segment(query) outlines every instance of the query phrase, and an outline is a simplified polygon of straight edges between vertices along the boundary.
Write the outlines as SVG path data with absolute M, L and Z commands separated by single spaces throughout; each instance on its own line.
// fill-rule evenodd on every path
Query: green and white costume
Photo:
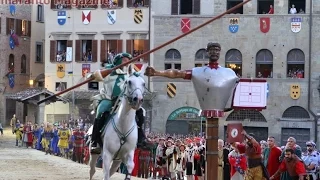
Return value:
M 124 89 L 124 85 L 125 81 L 128 77 L 126 70 L 116 69 L 118 70 L 113 71 L 111 74 L 104 78 L 102 78 L 101 74 L 99 70 L 98 72 L 100 73 L 97 78 L 97 72 L 95 72 L 95 76 L 97 81 L 103 81 L 103 87 L 104 88 L 100 89 L 100 94 L 97 95 L 92 97 L 91 100 L 93 100 L 92 108 L 97 110 L 96 111 L 96 118 L 100 118 L 104 112 L 110 112 L 115 102 Z M 125 57 L 132 59 L 131 55 L 127 53 L 120 53 L 115 56 L 113 61 L 112 64 L 108 64 L 103 68 L 108 69 L 110 69 L 118 65 L 122 64 L 122 58 Z

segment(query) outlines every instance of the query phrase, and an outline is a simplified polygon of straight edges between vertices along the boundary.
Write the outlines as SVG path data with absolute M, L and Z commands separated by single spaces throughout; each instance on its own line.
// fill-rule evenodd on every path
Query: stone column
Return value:
M 45 103 L 42 103 L 38 105 L 37 112 L 36 123 L 39 124 L 44 123 L 45 106 Z M 39 100 L 41 100 L 45 98 L 45 95 L 41 94 L 40 96 L 39 94 Z

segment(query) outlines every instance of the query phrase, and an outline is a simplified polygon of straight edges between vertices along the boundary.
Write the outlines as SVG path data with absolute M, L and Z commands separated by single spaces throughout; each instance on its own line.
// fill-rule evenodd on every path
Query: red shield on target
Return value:
M 190 19 L 188 18 L 182 18 L 181 21 L 181 31 L 184 33 L 188 32 L 190 29 Z

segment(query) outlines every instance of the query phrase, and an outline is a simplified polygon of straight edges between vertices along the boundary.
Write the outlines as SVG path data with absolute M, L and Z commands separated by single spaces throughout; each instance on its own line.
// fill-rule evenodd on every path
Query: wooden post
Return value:
M 205 172 L 206 176 L 206 180 L 212 180 L 217 179 L 218 175 L 218 138 L 219 140 L 218 134 L 219 122 L 219 118 L 211 117 L 212 118 L 207 118 L 206 125 L 206 168 Z

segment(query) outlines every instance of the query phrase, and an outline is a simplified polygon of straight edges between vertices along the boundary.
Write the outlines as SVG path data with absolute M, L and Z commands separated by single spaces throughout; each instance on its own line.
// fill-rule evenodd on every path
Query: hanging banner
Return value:
M 82 75 L 84 78 L 86 74 L 90 72 L 90 64 L 82 64 Z

